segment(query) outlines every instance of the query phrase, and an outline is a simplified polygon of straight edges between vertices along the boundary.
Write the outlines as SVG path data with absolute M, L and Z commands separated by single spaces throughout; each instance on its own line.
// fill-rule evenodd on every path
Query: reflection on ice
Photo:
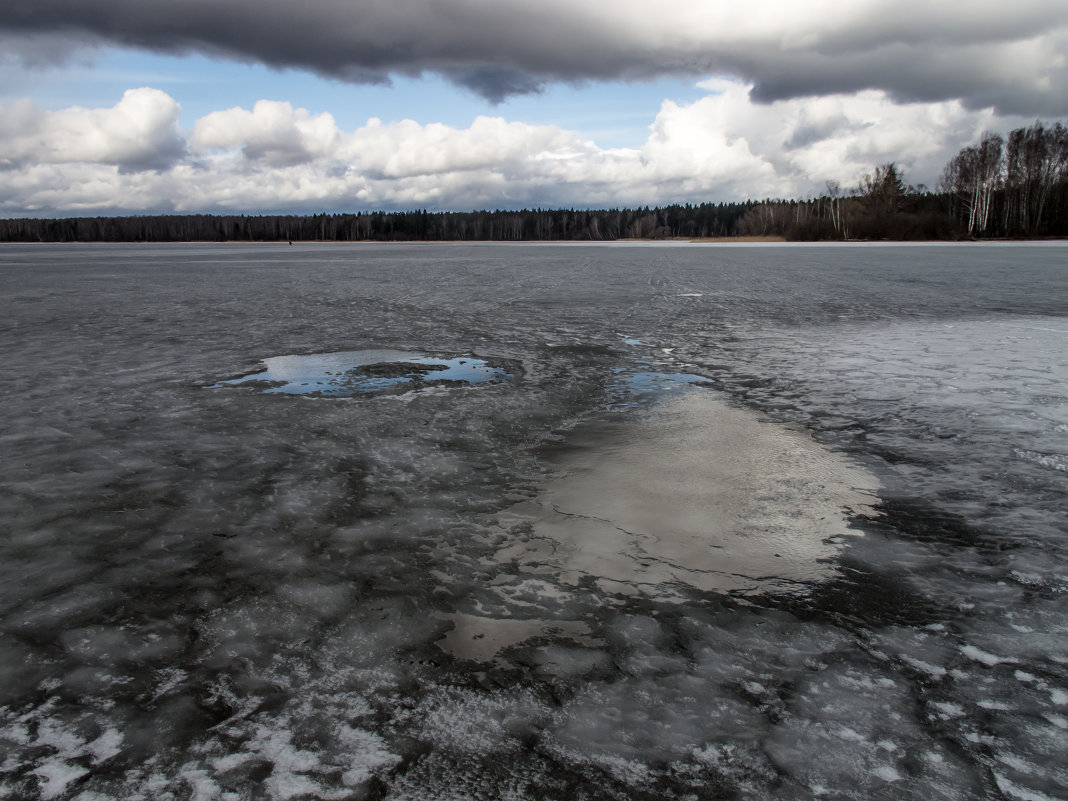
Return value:
M 461 658 L 481 662 L 491 661 L 495 655 L 505 649 L 536 637 L 548 636 L 585 641 L 590 633 L 590 626 L 578 621 L 549 621 L 537 619 L 489 618 L 456 612 L 446 616 L 454 626 L 436 645 L 445 652 Z
M 617 371 L 617 379 L 613 395 L 624 397 L 618 404 L 622 406 L 640 405 L 653 398 L 689 388 L 697 384 L 707 383 L 707 379 L 699 375 L 677 372 L 662 372 L 646 369 L 634 370 L 620 367 Z
M 512 377 L 505 369 L 468 355 L 448 359 L 395 350 L 361 350 L 318 354 L 281 356 L 264 359 L 265 370 L 256 372 L 234 379 L 221 381 L 206 388 L 212 389 L 249 383 L 271 384 L 261 392 L 338 397 L 411 389 L 432 384 L 460 383 L 471 385 L 502 382 Z
M 732 407 L 707 391 L 691 391 L 673 397 L 654 409 L 642 423 L 601 421 L 570 433 L 567 453 L 555 464 L 562 475 L 549 483 L 538 498 L 515 506 L 501 522 L 531 532 L 497 552 L 500 562 L 516 561 L 524 572 L 556 577 L 573 586 L 591 578 L 607 593 L 641 594 L 658 599 L 685 597 L 692 591 L 796 593 L 835 574 L 834 558 L 844 537 L 852 535 L 845 518 L 846 511 L 868 511 L 878 481 L 840 456 L 825 450 L 800 431 L 760 421 L 752 412 Z

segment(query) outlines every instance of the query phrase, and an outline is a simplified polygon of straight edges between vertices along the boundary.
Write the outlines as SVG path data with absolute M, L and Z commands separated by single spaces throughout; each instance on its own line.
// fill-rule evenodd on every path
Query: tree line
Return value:
M 1059 224 L 1063 227 L 1066 214 L 1066 179 L 1068 175 L 1068 128 L 1060 123 L 1050 126 L 1037 121 L 1033 126 L 1014 130 L 1004 139 L 999 134 L 987 133 L 978 145 L 965 148 L 946 166 L 942 179 L 943 189 L 949 196 L 957 215 L 974 236 L 1033 236 L 1049 232 Z
M 485 210 L 464 212 L 415 210 L 303 215 L 160 215 L 0 220 L 0 241 L 26 242 L 317 241 L 519 241 L 711 238 L 734 236 L 770 236 L 796 240 L 843 240 L 866 239 L 923 240 L 1004 237 L 1068 236 L 1068 127 L 1038 122 L 1005 135 L 986 133 L 977 145 L 965 147 L 946 165 L 938 187 L 909 186 L 896 162 L 878 166 L 850 189 L 828 180 L 825 193 L 802 200 L 774 200 L 674 205 L 653 208 Z
M 474 241 L 599 240 L 724 237 L 734 234 L 739 219 L 756 203 L 748 202 L 591 210 L 572 209 L 490 210 L 460 212 L 390 211 L 304 215 L 140 215 L 136 216 L 0 220 L 0 241 L 35 242 L 93 242 L 116 241 L 140 242 L 199 241 Z
M 903 173 L 895 163 L 882 164 L 847 191 L 836 182 L 827 182 L 825 194 L 807 200 L 773 201 L 758 204 L 739 219 L 736 230 L 743 234 L 778 235 L 797 240 L 869 239 L 922 240 L 990 237 L 1021 238 L 1068 236 L 1068 129 L 1062 124 L 1037 123 L 1011 131 L 1006 137 L 987 132 L 978 145 L 965 147 L 945 165 L 938 188 L 906 185 Z

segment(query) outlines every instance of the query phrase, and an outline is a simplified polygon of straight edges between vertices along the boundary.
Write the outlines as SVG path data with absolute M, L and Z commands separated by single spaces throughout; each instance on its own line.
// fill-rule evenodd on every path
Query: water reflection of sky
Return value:
M 648 369 L 649 365 L 642 363 L 635 368 L 618 368 L 612 392 L 613 405 L 624 406 L 640 405 L 653 397 L 685 390 L 696 384 L 707 383 L 708 379 L 700 375 L 685 373 L 664 372 Z
M 262 393 L 311 394 L 332 397 L 347 397 L 359 394 L 369 394 L 405 385 L 448 382 L 460 382 L 471 385 L 502 382 L 512 375 L 502 368 L 489 365 L 486 361 L 467 355 L 447 359 L 398 350 L 377 349 L 302 355 L 287 355 L 264 359 L 265 370 L 217 383 L 207 388 L 217 388 L 253 382 L 273 384 Z
M 568 433 L 571 447 L 556 458 L 556 474 L 534 499 L 522 501 L 501 517 L 509 523 L 529 526 L 530 537 L 508 539 L 496 558 L 532 576 L 575 586 L 592 580 L 603 592 L 654 597 L 661 601 L 684 602 L 695 591 L 758 595 L 804 595 L 837 575 L 836 555 L 854 535 L 844 510 L 867 510 L 879 486 L 876 478 L 847 459 L 822 447 L 805 433 L 764 422 L 754 412 L 729 405 L 719 393 L 696 389 L 659 398 L 637 426 L 619 422 L 622 416 L 591 422 Z M 680 381 L 667 386 L 689 387 Z

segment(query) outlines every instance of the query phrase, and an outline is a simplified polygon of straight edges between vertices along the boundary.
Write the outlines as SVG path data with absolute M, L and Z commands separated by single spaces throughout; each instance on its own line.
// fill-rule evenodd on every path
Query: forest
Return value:
M 798 241 L 835 240 L 957 240 L 977 238 L 1032 238 L 1068 236 L 1068 129 L 1061 123 L 1036 122 L 1006 134 L 986 133 L 978 144 L 964 148 L 946 164 L 938 187 L 908 186 L 903 170 L 894 162 L 877 166 L 851 188 L 829 180 L 820 196 L 801 199 L 671 205 L 650 208 L 441 211 L 412 210 L 300 215 L 142 215 L 118 217 L 34 218 L 0 220 L 0 241 L 22 242 L 361 241 L 532 241 L 750 237 L 777 237 Z

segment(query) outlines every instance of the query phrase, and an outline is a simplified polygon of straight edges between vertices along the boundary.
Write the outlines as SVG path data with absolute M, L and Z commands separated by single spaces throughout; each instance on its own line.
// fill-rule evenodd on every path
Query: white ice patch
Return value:
M 287 727 L 285 719 L 256 725 L 250 741 L 244 747 L 252 754 L 266 761 L 271 767 L 271 773 L 264 783 L 267 795 L 273 801 L 285 801 L 305 794 L 324 799 L 344 798 L 348 795 L 348 790 L 329 791 L 314 778 L 316 774 L 329 772 L 331 768 L 323 763 L 322 754 L 296 746 L 293 742 L 293 732 Z M 361 755 L 352 755 L 356 759 Z
M 1068 729 L 1068 718 L 1064 717 L 1064 716 L 1049 712 L 1041 713 L 1048 722 L 1060 729 Z
M 173 667 L 169 667 L 158 670 L 156 674 L 158 682 L 150 701 L 155 701 L 179 687 L 187 679 L 187 673 L 183 670 Z
M 930 706 L 938 711 L 939 716 L 943 719 L 951 719 L 963 717 L 965 713 L 964 708 L 959 704 L 948 702 L 933 702 Z
M 370 779 L 376 772 L 393 767 L 399 761 L 399 757 L 391 753 L 382 739 L 375 734 L 340 723 L 337 732 L 337 740 L 344 748 L 346 753 L 350 755 L 351 763 L 341 776 L 344 784 L 351 787 L 360 785 Z
M 0 717 L 7 717 L 6 724 L 0 732 L 0 741 L 20 746 L 23 751 L 22 759 L 15 753 L 6 755 L 0 769 L 0 773 L 13 774 L 23 765 L 27 748 L 35 753 L 30 772 L 38 778 L 40 797 L 44 799 L 56 798 L 67 793 L 71 785 L 86 776 L 90 771 L 83 762 L 87 756 L 92 765 L 99 765 L 111 759 L 122 751 L 123 735 L 114 727 L 108 727 L 90 742 L 75 730 L 75 725 L 70 721 L 54 717 L 56 704 L 55 699 L 51 699 L 14 719 L 4 714 L 8 710 L 0 710 Z
M 550 742 L 548 749 L 555 757 L 566 763 L 579 767 L 592 766 L 603 771 L 614 779 L 627 787 L 639 789 L 649 784 L 651 779 L 649 766 L 640 760 L 630 759 L 615 755 L 573 748 L 563 747 L 559 744 Z
M 41 779 L 40 795 L 44 800 L 56 798 L 65 793 L 69 785 L 87 774 L 89 770 L 77 764 L 72 764 L 62 757 L 57 756 L 43 761 L 32 772 Z
M 980 708 L 992 711 L 1008 711 L 1013 709 L 1012 705 L 1004 701 L 988 699 L 982 699 L 977 702 L 977 704 Z
M 517 723 L 530 719 L 548 718 L 550 712 L 534 693 L 527 690 L 489 695 L 480 692 L 439 688 L 432 692 L 417 713 L 421 723 L 419 737 L 439 749 L 470 756 L 512 751 L 519 745 L 512 732 Z
M 905 663 L 917 670 L 925 673 L 935 680 L 940 680 L 945 677 L 947 670 L 940 666 L 936 666 L 915 658 L 903 654 L 899 656 Z
M 1020 786 L 1014 783 L 1002 774 L 993 771 L 993 776 L 999 790 L 1007 796 L 1018 801 L 1062 801 L 1062 800 L 1038 791 Z
M 1011 664 L 1016 662 L 1016 660 L 1008 657 L 1000 657 L 989 653 L 971 645 L 965 645 L 960 648 L 961 653 L 970 659 L 990 667 L 1005 663 Z
M 849 727 L 841 727 L 836 731 L 836 736 L 840 739 L 846 741 L 860 743 L 858 742 L 863 742 L 868 738 Z
M 85 742 L 81 737 L 65 728 L 62 723 L 50 718 L 43 718 L 38 720 L 36 745 L 51 747 L 61 754 L 69 755 L 69 759 L 83 754 Z
M 1043 453 L 1014 447 L 1013 452 L 1017 457 L 1045 467 L 1068 472 L 1068 456 L 1057 453 Z
M 180 773 L 180 777 L 189 785 L 191 794 L 190 801 L 215 801 L 219 798 L 221 789 L 218 785 L 210 776 L 206 770 L 197 768 L 187 767 Z
M 92 755 L 94 763 L 101 763 L 117 755 L 121 751 L 124 737 L 116 728 L 108 728 L 100 736 L 86 746 L 86 751 Z
M 902 780 L 902 775 L 894 768 L 890 766 L 881 766 L 876 768 L 872 771 L 875 776 L 885 782 L 896 782 Z

